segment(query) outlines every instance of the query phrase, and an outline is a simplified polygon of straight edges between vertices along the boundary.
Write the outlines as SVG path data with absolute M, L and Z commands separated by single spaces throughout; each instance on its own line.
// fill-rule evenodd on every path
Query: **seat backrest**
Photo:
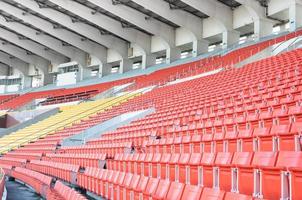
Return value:
M 297 133 L 301 134 L 302 132 L 302 122 L 294 122 L 296 123 L 292 123 L 291 129 L 291 133 Z
M 217 189 L 209 188 L 204 188 L 201 196 L 200 200 L 223 200 L 225 192 L 221 190 Z
M 117 180 L 116 184 L 121 185 L 122 185 L 123 182 L 126 174 L 125 172 L 121 172 L 120 171 L 119 176 Z
M 158 186 L 153 195 L 152 196 L 153 198 L 160 199 L 165 199 L 166 196 L 169 190 L 170 185 L 170 181 L 169 180 L 165 180 L 161 179 L 158 184 Z
M 159 182 L 159 179 L 155 178 L 149 178 L 149 180 L 144 192 L 145 193 L 148 195 L 153 195 L 153 194 L 156 190 L 158 186 Z
M 123 183 L 124 186 L 129 186 L 131 182 L 133 175 L 132 173 L 127 173 L 125 176 Z
M 173 154 L 172 154 L 170 159 L 169 164 L 177 164 L 178 163 L 180 158 L 180 154 L 179 153 L 175 153 Z
M 253 158 L 253 152 L 235 152 L 234 155 L 232 163 L 233 165 L 240 166 L 248 165 L 248 167 L 251 163 Z
M 233 153 L 225 152 L 218 152 L 216 156 L 215 163 L 215 164 L 220 165 L 227 165 L 231 164 L 233 156 Z
M 168 200 L 179 200 L 181 199 L 184 188 L 185 185 L 182 183 L 172 182 L 170 185 L 170 187 L 165 199 Z
M 201 159 L 200 164 L 213 164 L 215 159 L 215 153 L 212 153 L 204 152 Z
M 227 192 L 225 196 L 224 200 L 253 200 L 253 197 L 241 194 L 234 193 L 230 192 Z
M 168 163 L 169 162 L 171 158 L 171 154 L 169 153 L 165 153 L 163 154 L 162 154 L 160 162 L 163 163 Z
M 244 137 L 251 137 L 253 133 L 253 129 L 246 129 L 244 130 L 239 130 L 238 132 L 238 136 L 239 138 Z
M 129 187 L 133 189 L 137 187 L 140 180 L 140 175 L 136 174 L 133 174 L 133 176 L 129 185 Z
M 183 192 L 181 200 L 189 200 L 187 199 L 194 200 L 198 200 L 200 199 L 203 188 L 199 186 L 193 185 L 186 185 L 184 189 L 184 192 Z
M 153 153 L 150 153 L 146 154 L 146 156 L 144 162 L 151 162 L 153 157 Z
M 160 162 L 162 154 L 158 153 L 156 153 L 153 155 L 152 162 L 152 163 L 156 163 Z
M 282 125 L 273 125 L 271 128 L 271 134 L 286 134 L 290 132 L 290 125 L 286 124 Z
M 202 154 L 200 153 L 192 153 L 188 164 L 191 165 L 199 165 L 199 164 L 201 160 Z
M 146 189 L 149 179 L 147 176 L 140 176 L 139 182 L 137 186 L 137 189 L 141 191 L 144 191 Z
M 280 151 L 278 155 L 278 157 L 276 165 L 278 167 L 301 167 L 302 165 L 302 152 L 286 151 Z
M 138 159 L 139 162 L 144 162 L 144 161 L 146 157 L 146 155 L 147 154 L 144 153 L 140 154 L 140 155 Z
M 185 165 L 189 162 L 191 154 L 187 153 L 182 153 L 180 156 L 179 160 L 179 164 L 181 164 Z
M 262 127 L 264 128 L 257 127 L 259 128 L 255 128 L 253 134 L 255 136 L 266 136 L 270 134 L 270 128 L 268 128 Z
M 275 166 L 277 158 L 277 152 L 255 152 L 254 155 L 252 163 L 253 166 L 260 166 L 271 167 Z

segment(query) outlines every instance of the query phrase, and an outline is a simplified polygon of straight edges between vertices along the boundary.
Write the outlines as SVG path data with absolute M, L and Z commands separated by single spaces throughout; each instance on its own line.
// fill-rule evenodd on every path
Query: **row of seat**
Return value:
M 10 176 L 11 176 L 31 186 L 37 193 L 43 195 L 41 196 L 46 197 L 47 191 L 49 188 L 52 182 L 52 178 L 48 176 L 42 174 L 35 171 L 29 170 L 25 168 L 23 168 L 17 167 L 11 171 Z
M 62 147 L 59 152 L 63 153 L 82 154 L 106 154 L 109 156 L 107 157 L 112 157 L 117 153 L 122 153 L 126 151 L 131 151 L 132 147 L 132 142 L 125 142 L 123 143 L 104 144 L 94 145 L 87 145 L 68 147 Z
M 230 192 L 226 192 L 222 190 L 187 184 L 161 179 L 154 178 L 141 175 L 109 170 L 94 170 L 92 169 L 79 176 L 79 186 L 80 186 L 94 193 L 107 199 L 119 199 L 128 200 L 149 199 L 160 200 L 164 199 L 169 200 L 207 200 L 211 199 L 228 200 L 253 200 L 252 196 L 244 195 Z M 95 172 L 90 174 L 89 171 Z
M 76 173 L 78 173 L 80 169 L 80 166 L 78 165 L 74 165 L 70 164 L 53 162 L 49 161 L 45 161 L 31 160 L 30 163 L 27 163 L 26 168 L 45 174 L 50 175 L 54 177 L 56 177 L 73 184 L 77 183 L 76 182 Z
M 300 122 L 284 125 L 275 125 L 268 127 L 255 128 L 239 130 L 233 130 L 211 133 L 195 133 L 192 135 L 165 137 L 163 135 L 161 139 L 153 139 L 145 140 L 142 145 L 147 153 L 176 153 L 221 152 L 251 151 L 302 151 L 302 140 L 301 136 L 302 132 L 302 123 Z
M 209 187 L 219 188 L 226 191 L 233 191 L 249 195 L 264 196 L 264 198 L 273 199 L 285 198 L 291 195 L 297 199 L 302 198 L 302 194 L 299 188 L 301 187 L 301 180 L 302 152 L 296 152 L 291 151 L 287 152 L 256 152 L 216 153 L 170 154 L 117 154 L 114 160 L 107 160 L 107 168 L 111 170 L 120 171 L 157 178 L 167 179 L 173 181 L 194 185 Z M 273 184 L 275 187 L 269 187 Z
M 104 166 L 107 156 L 107 154 L 45 154 L 47 155 L 43 157 L 42 160 L 55 162 L 72 164 L 73 165 L 78 165 L 83 168 L 86 167 L 90 167 L 101 168 Z
M 51 177 L 35 171 L 30 170 L 30 169 L 18 167 L 14 168 L 8 165 L 3 166 L 7 170 L 5 175 L 13 177 L 32 187 L 35 191 L 43 197 L 50 200 L 82 200 L 86 199 L 84 196 L 69 187 L 65 185 L 60 181 L 56 181 Z M 4 179 L 4 174 L 2 174 L 2 179 Z
M 56 181 L 55 185 L 53 189 L 49 189 L 47 193 L 46 199 L 49 200 L 86 200 L 87 198 L 82 195 L 69 187 L 65 185 L 60 181 Z

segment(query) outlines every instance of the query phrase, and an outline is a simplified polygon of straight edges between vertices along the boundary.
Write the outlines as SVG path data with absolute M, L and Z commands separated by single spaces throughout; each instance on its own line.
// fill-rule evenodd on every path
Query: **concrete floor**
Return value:
M 29 188 L 17 182 L 13 181 L 6 181 L 6 186 L 5 184 L 7 191 L 7 200 L 38 200 L 42 199 L 42 198 Z

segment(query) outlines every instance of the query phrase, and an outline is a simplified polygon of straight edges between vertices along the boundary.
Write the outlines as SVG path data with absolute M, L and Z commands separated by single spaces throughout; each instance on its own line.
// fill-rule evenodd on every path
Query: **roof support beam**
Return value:
M 139 46 L 147 53 L 149 53 L 151 48 L 151 37 L 148 35 L 137 30 L 129 28 L 122 28 L 121 23 L 107 16 L 89 8 L 74 1 L 70 0 L 48 0 L 51 2 L 77 15 L 78 15 L 94 24 L 99 26 L 109 31 L 130 42 Z
M 30 9 L 66 27 L 80 34 L 113 50 L 120 54 L 122 57 L 127 55 L 128 44 L 124 41 L 118 38 L 111 35 L 106 35 L 102 34 L 99 30 L 89 25 L 82 23 L 73 23 L 70 17 L 64 14 L 53 9 L 45 8 L 40 8 L 38 4 L 37 5 L 34 1 L 28 0 L 17 0 L 15 1 Z
M 25 51 L 15 46 L 3 43 L 0 43 L 0 50 L 1 50 L 15 57 L 16 57 L 25 62 L 33 65 L 39 69 L 40 69 L 41 73 L 42 73 L 43 79 L 44 84 L 50 83 L 52 81 L 52 77 L 48 72 L 48 67 L 50 64 L 50 62 L 38 56 L 34 55 L 27 54 Z
M 115 5 L 112 2 L 112 0 L 101 0 L 103 1 L 95 0 L 87 0 L 90 2 L 108 11 L 137 26 L 147 31 L 148 32 L 160 37 L 166 41 L 172 47 L 175 43 L 175 33 L 173 29 L 169 26 L 163 23 L 156 20 L 152 19 L 147 20 L 146 17 L 149 17 L 138 11 L 128 7 L 121 4 Z
M 161 0 L 151 0 L 153 1 L 145 0 L 131 0 L 134 2 L 159 15 L 163 17 L 168 20 L 173 22 L 179 26 L 184 28 L 191 32 L 193 36 L 192 40 L 193 44 L 192 46 L 193 52 L 193 56 L 196 56 L 208 51 L 208 43 L 207 41 L 202 39 L 203 33 L 203 26 L 202 19 L 199 18 L 184 11 L 179 9 L 171 10 L 170 6 L 165 2 Z
M 232 17 L 233 16 L 232 11 L 229 7 L 215 0 L 180 0 L 183 2 L 193 7 L 203 13 L 213 18 L 219 22 L 222 27 L 223 27 L 225 31 L 229 30 L 233 30 L 233 26 Z
M 267 18 L 266 15 L 266 11 L 264 7 L 260 5 L 260 3 L 255 0 L 235 0 L 244 6 L 248 12 L 252 19 L 254 23 L 254 34 L 256 39 L 259 39 L 268 35 L 272 34 L 273 27 L 274 23 L 274 21 Z
M 165 2 L 162 0 L 151 0 L 153 1 L 145 0 L 131 0 L 134 2 L 155 13 L 174 23 L 191 31 L 196 37 L 196 39 L 202 37 L 202 28 L 203 30 L 202 23 L 202 19 L 201 19 L 182 10 L 178 9 L 171 10 L 170 6 Z
M 144 33 L 135 29 L 122 27 L 121 23 L 103 14 L 89 8 L 74 1 L 70 0 L 48 0 L 53 3 L 75 14 L 80 16 L 96 25 L 101 27 L 130 42 L 132 47 L 137 49 L 141 52 L 142 58 L 142 64 L 143 68 L 150 66 L 155 64 L 155 62 L 148 62 L 145 57 L 151 54 L 151 36 Z M 99 70 L 107 73 L 100 73 L 102 74 L 108 74 L 108 70 Z M 103 69 L 106 64 L 100 68 Z
M 171 27 L 144 14 L 136 10 L 121 4 L 115 5 L 112 2 L 112 0 L 101 0 L 103 1 L 95 0 L 87 0 L 90 2 L 104 9 L 113 14 L 118 16 L 127 21 L 143 29 L 148 32 L 153 34 L 156 37 L 160 39 L 156 41 L 161 41 L 165 47 L 166 48 L 167 60 L 169 62 L 172 60 L 169 58 L 174 56 L 169 54 L 173 51 L 169 50 L 169 49 L 173 48 L 174 50 L 175 46 L 175 30 Z
M 3 28 L 0 28 L 0 37 L 4 39 L 9 42 L 28 50 L 50 61 L 54 65 L 58 65 L 62 63 L 68 62 L 68 59 L 62 55 L 56 54 L 50 50 L 49 49 L 45 49 L 45 47 L 28 39 L 20 39 L 18 35 L 7 30 Z
M 0 20 L 0 24 L 4 25 L 10 29 L 21 33 L 25 36 L 54 50 L 71 59 L 71 61 L 75 61 L 82 65 L 82 66 L 86 66 L 86 52 L 91 54 L 100 59 L 101 61 L 106 63 L 107 55 L 107 49 L 90 41 L 86 40 L 76 34 L 69 31 L 65 29 L 54 29 L 51 23 L 33 15 L 29 14 L 24 15 L 23 11 L 17 8 L 2 2 L 0 2 L 0 7 L 8 13 L 17 17 L 37 28 L 44 31 L 42 32 L 37 32 L 37 31 L 18 23 L 8 23 L 4 20 Z M 78 49 L 68 46 L 64 45 L 60 40 L 65 41 L 70 44 L 78 48 Z M 51 37 L 48 35 L 43 33 L 47 33 L 55 37 Z M 85 52 L 81 51 L 81 49 L 85 51 Z
M 31 87 L 31 77 L 28 76 L 29 70 L 29 64 L 15 57 L 13 57 L 5 53 L 0 51 L 0 61 L 8 66 L 9 66 L 15 69 L 21 73 L 22 75 L 22 89 L 29 88 Z
M 227 6 L 217 1 L 211 0 L 180 0 L 183 2 L 193 7 L 203 13 L 204 13 L 214 20 L 221 28 L 222 26 L 222 39 L 223 47 L 225 48 L 234 44 L 238 42 L 239 41 L 240 33 L 234 30 L 233 27 L 233 13 L 231 9 Z M 205 30 L 208 27 L 204 27 Z M 207 20 L 209 19 L 204 19 Z
M 28 70 L 29 68 L 28 63 L 25 62 L 19 59 L 1 51 L 0 52 L 0 61 L 3 63 L 16 69 L 24 76 L 28 76 Z

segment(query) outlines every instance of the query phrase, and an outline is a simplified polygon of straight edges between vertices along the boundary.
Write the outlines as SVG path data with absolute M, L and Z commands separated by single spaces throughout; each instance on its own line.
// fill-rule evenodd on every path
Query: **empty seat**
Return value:
M 191 185 L 186 185 L 184 189 L 184 190 L 181 200 L 189 200 L 187 199 L 194 200 L 198 200 L 200 199 L 203 188 L 199 186 Z
M 170 185 L 170 181 L 168 180 L 160 180 L 157 187 L 156 191 L 152 195 L 152 199 L 158 200 L 165 199 L 167 194 L 169 190 Z
M 152 195 L 154 195 L 157 188 L 160 180 L 155 178 L 149 178 L 148 182 L 145 189 L 144 189 L 142 193 L 143 193 L 144 200 L 145 199 L 146 199 L 150 197 L 152 197 Z
M 200 200 L 223 200 L 224 198 L 224 196 L 225 192 L 218 189 L 206 188 L 204 188 L 201 196 Z
M 182 196 L 184 188 L 185 185 L 182 183 L 172 182 L 170 185 L 170 187 L 165 199 L 168 200 L 180 200 Z
M 262 167 L 262 189 L 263 197 L 269 199 L 276 199 L 280 198 L 284 199 L 289 198 L 291 192 L 290 189 L 291 187 L 294 194 L 299 194 L 301 187 L 299 190 L 296 186 L 300 183 L 295 181 L 299 179 L 293 179 L 295 182 L 291 182 L 287 172 L 289 172 L 289 168 L 302 168 L 302 152 L 284 151 L 279 152 L 277 161 L 275 166 L 270 166 Z M 293 176 L 297 177 L 298 173 Z M 274 187 L 271 186 L 274 185 Z
M 228 191 L 225 195 L 224 200 L 253 200 L 252 196 L 251 196 L 240 194 L 229 192 Z

